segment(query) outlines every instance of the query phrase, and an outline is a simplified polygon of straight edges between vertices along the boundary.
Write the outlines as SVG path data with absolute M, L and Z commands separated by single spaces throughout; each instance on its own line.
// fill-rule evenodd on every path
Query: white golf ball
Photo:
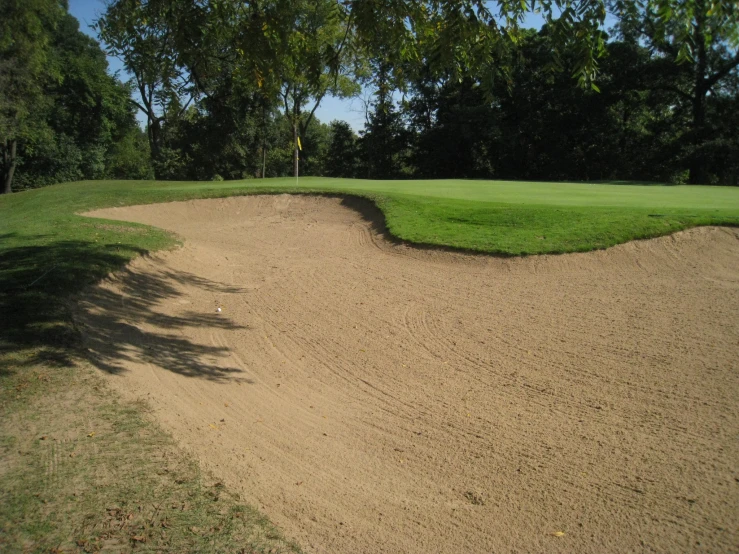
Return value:
M 218 309 L 217 307 L 217 312 L 220 313 L 222 311 L 220 307 Z

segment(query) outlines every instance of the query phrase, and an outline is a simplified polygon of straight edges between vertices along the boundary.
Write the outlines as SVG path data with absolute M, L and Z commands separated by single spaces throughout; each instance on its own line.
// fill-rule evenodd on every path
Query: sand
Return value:
M 178 233 L 183 247 L 140 259 L 83 295 L 76 316 L 93 360 L 125 398 L 147 400 L 154 418 L 209 470 L 262 511 L 308 553 L 739 551 L 739 229 L 701 228 L 590 253 L 509 259 L 416 249 L 385 240 L 374 210 L 356 201 L 286 195 L 206 200 L 100 210 L 88 215 L 150 224 Z

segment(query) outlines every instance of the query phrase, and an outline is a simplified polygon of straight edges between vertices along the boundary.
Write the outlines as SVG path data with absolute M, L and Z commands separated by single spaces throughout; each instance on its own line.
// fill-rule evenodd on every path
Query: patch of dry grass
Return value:
M 0 552 L 297 552 L 297 547 L 285 541 L 268 521 L 211 478 L 201 472 L 197 464 L 180 452 L 170 437 L 148 419 L 146 405 L 121 402 L 84 361 L 67 368 L 48 365 L 18 366 L 19 360 L 4 358 L 7 369 L 1 381 L 0 408 L 3 416 L 0 422 Z

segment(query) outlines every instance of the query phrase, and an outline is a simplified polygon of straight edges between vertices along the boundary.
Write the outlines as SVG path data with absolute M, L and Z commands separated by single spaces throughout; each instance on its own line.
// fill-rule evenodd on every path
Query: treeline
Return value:
M 119 57 L 132 77 L 127 84 L 108 74 L 105 53 L 97 42 L 80 32 L 65 3 L 54 0 L 0 0 L 0 142 L 4 190 L 33 187 L 63 181 L 105 178 L 211 180 L 285 176 L 296 172 L 298 136 L 301 142 L 299 174 L 378 179 L 429 178 L 481 178 L 547 180 L 623 180 L 736 185 L 739 178 L 739 24 L 734 2 L 713 3 L 710 10 L 695 0 L 686 15 L 665 17 L 637 2 L 614 1 L 609 8 L 620 17 L 608 36 L 593 24 L 594 15 L 568 8 L 538 31 L 496 27 L 479 11 L 454 12 L 455 2 L 442 2 L 437 12 L 419 11 L 414 35 L 388 18 L 391 12 L 364 11 L 365 3 L 324 0 L 266 3 L 272 11 L 242 2 L 112 1 L 96 26 L 108 53 Z M 365 129 L 356 135 L 346 122 L 322 123 L 313 115 L 325 96 L 353 97 L 363 90 L 375 91 L 367 105 Z M 137 112 L 147 121 L 142 132 L 135 118 Z
M 136 120 L 130 87 L 108 73 L 106 55 L 97 42 L 79 31 L 78 21 L 67 13 L 66 6 L 57 2 L 37 0 L 1 0 L 0 5 L 0 141 L 2 180 L 0 187 L 5 191 L 34 187 L 65 181 L 112 178 L 151 178 L 153 174 L 149 158 L 147 141 Z
M 555 56 L 547 29 L 527 32 L 516 51 L 510 76 L 495 83 L 491 95 L 472 77 L 461 80 L 422 78 L 410 82 L 405 96 L 379 86 L 367 111 L 366 128 L 357 135 L 345 121 L 334 121 L 328 126 L 314 119 L 302 134 L 301 173 L 307 175 L 377 179 L 432 178 L 477 178 L 531 180 L 614 180 L 739 185 L 739 77 L 735 68 L 716 80 L 717 85 L 703 99 L 701 120 L 695 120 L 695 72 L 689 63 L 682 64 L 640 43 L 635 36 L 609 41 L 599 69 L 596 89 L 575 86 L 565 53 L 561 70 L 552 70 Z M 249 178 L 264 174 L 268 177 L 292 175 L 292 132 L 284 117 L 253 99 L 244 99 L 240 118 L 220 115 L 208 105 L 190 107 L 184 117 L 172 122 L 163 141 L 178 163 L 167 162 L 167 173 L 158 174 L 163 179 Z M 733 61 L 717 54 L 710 67 L 716 72 Z M 383 82 L 382 75 L 374 74 L 375 82 Z
M 475 79 L 451 80 L 419 79 L 413 82 L 407 95 L 399 104 L 378 94 L 365 134 L 355 142 L 362 153 L 354 165 L 346 159 L 341 166 L 355 168 L 351 175 L 374 178 L 451 178 L 455 177 L 536 180 L 620 180 L 739 185 L 739 56 L 720 44 L 704 52 L 704 61 L 679 62 L 628 25 L 634 22 L 623 22 L 605 48 L 595 86 L 586 88 L 572 86 L 573 56 L 568 59 L 567 52 L 556 60 L 549 29 L 527 32 L 512 55 L 516 57 L 508 78 L 495 82 L 491 99 Z M 561 71 L 551 70 L 557 60 L 561 65 Z

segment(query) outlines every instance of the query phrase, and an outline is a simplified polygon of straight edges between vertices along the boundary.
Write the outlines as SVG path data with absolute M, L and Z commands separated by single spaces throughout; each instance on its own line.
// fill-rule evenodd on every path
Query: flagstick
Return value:
M 296 131 L 295 138 L 295 150 L 296 162 L 295 167 L 296 183 L 296 187 L 300 186 L 299 185 L 299 159 L 300 151 L 302 151 L 302 145 L 299 137 Z
M 296 189 L 299 184 L 299 148 L 300 144 L 299 140 L 297 123 L 293 122 L 294 151 L 295 160 L 294 161 L 294 169 L 296 180 Z

